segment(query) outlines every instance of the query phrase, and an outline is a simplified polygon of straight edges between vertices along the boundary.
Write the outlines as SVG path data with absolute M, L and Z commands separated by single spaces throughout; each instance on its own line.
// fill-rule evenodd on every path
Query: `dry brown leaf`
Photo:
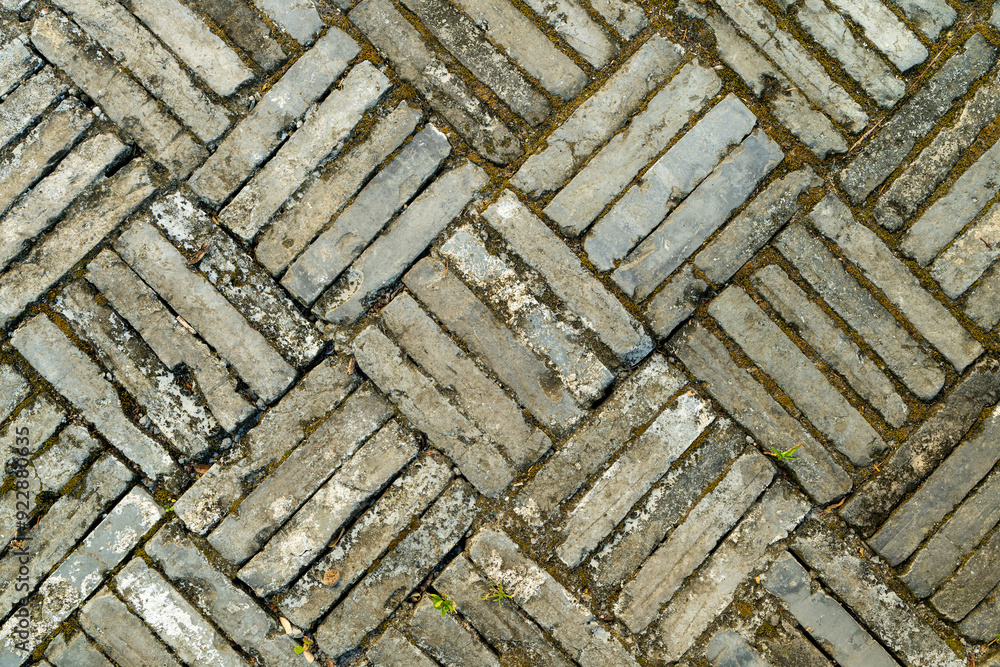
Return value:
M 194 467 L 195 472 L 200 475 L 207 473 L 211 466 L 207 464 L 195 464 Z
M 290 622 L 287 618 L 283 617 L 279 617 L 279 620 L 287 636 L 292 634 L 292 626 Z

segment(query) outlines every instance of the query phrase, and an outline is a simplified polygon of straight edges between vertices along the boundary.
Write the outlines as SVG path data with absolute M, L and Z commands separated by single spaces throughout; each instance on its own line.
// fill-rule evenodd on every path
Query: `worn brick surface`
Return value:
M 946 667 L 997 662 L 1000 625 L 1000 108 L 1000 4 L 943 0 L 0 0 L 0 449 L 0 666 L 229 665 L 595 665 Z

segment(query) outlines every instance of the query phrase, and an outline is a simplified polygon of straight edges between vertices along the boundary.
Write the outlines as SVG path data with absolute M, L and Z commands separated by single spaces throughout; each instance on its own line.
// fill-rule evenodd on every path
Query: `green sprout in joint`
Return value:
M 793 461 L 799 460 L 798 458 L 791 455 L 803 445 L 799 444 L 786 451 L 781 451 L 774 447 L 770 447 L 771 452 L 765 452 L 765 454 L 772 456 L 780 460 Z
M 480 599 L 480 601 L 492 599 L 496 600 L 499 608 L 503 599 L 509 599 L 513 597 L 504 591 L 502 583 L 498 583 L 490 585 L 490 589 L 488 594 Z
M 296 654 L 302 654 L 309 649 L 310 645 L 314 642 L 307 637 L 303 636 L 302 640 L 303 644 L 299 646 L 297 646 L 293 649 Z
M 455 605 L 454 601 L 448 598 L 446 594 L 442 596 L 434 594 L 430 594 L 433 607 L 441 612 L 443 618 L 449 613 L 455 613 Z

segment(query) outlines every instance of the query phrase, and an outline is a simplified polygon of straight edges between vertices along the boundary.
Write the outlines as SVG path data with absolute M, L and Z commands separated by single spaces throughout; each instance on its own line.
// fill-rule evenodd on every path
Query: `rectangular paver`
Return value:
M 552 289 L 599 337 L 623 363 L 633 366 L 647 356 L 653 347 L 652 340 L 642 327 L 593 275 L 583 267 L 580 261 L 560 239 L 508 190 L 484 212 L 484 216 L 524 260 L 544 276 Z
M 148 222 L 136 221 L 115 242 L 115 249 L 127 263 L 225 358 L 232 364 L 247 383 L 264 401 L 271 402 L 295 380 L 295 371 L 266 340 L 203 276 L 191 270 L 186 259 Z
M 188 183 L 194 192 L 216 207 L 227 199 L 273 151 L 284 137 L 289 125 L 303 114 L 337 79 L 361 48 L 353 40 L 338 28 L 331 27 L 327 34 L 293 64 L 273 87 L 268 90 L 249 116 L 245 118 L 229 133 L 209 159 L 192 176 Z
M 513 480 L 514 472 L 501 454 L 497 445 L 476 426 L 450 404 L 427 377 L 406 360 L 402 351 L 390 340 L 374 327 L 368 327 L 354 340 L 353 351 L 361 368 L 378 386 L 386 391 L 405 417 L 418 429 L 426 434 L 431 443 L 452 459 L 478 490 L 488 497 L 494 497 Z
M 101 185 L 93 198 L 59 222 L 52 233 L 34 247 L 25 258 L 11 267 L 0 285 L 0 325 L 5 325 L 46 291 L 85 256 L 155 191 L 150 164 L 142 159 L 123 168 Z
M 219 222 L 248 242 L 252 241 L 257 233 L 322 160 L 337 154 L 349 135 L 368 108 L 375 104 L 390 86 L 389 80 L 368 61 L 362 61 L 345 75 L 339 85 L 305 120 L 292 136 L 221 212 Z

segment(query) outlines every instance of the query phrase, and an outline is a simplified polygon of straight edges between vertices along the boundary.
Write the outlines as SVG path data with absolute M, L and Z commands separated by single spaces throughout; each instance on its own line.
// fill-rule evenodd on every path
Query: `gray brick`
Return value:
M 358 193 L 353 202 L 336 217 L 329 229 L 322 233 L 288 268 L 282 280 L 283 286 L 306 304 L 311 304 L 364 250 L 391 220 L 435 173 L 440 164 L 451 152 L 451 146 L 444 134 L 430 124 L 419 133 Z
M 425 655 L 410 642 L 404 635 L 394 628 L 390 628 L 366 653 L 366 657 L 374 667 L 394 667 L 398 665 L 406 665 L 412 667 L 433 667 L 437 664 Z
M 721 342 L 699 325 L 690 325 L 674 338 L 676 354 L 689 370 L 706 385 L 707 389 L 722 406 L 760 441 L 783 451 L 802 446 L 794 452 L 797 459 L 786 463 L 802 486 L 818 504 L 824 505 L 849 492 L 852 486 L 851 479 L 820 443 L 816 442 L 802 426 L 785 411 L 747 371 L 737 366 Z
M 360 50 L 359 46 L 341 30 L 331 27 L 324 37 L 292 65 L 254 108 L 252 113 L 242 120 L 225 138 L 214 153 L 192 176 L 188 182 L 193 191 L 212 205 L 217 206 L 227 199 L 273 151 L 284 137 L 288 127 L 306 112 L 311 105 L 326 92 Z
M 931 267 L 931 274 L 947 295 L 956 300 L 985 273 L 1000 256 L 1000 247 L 987 245 L 983 240 L 1000 238 L 1000 207 L 994 204 L 941 254 Z
M 4 147 L 23 132 L 55 102 L 66 94 L 68 86 L 56 76 L 54 68 L 46 67 L 19 86 L 0 103 L 0 148 Z
M 548 92 L 565 100 L 574 98 L 590 80 L 570 58 L 555 47 L 546 35 L 533 24 L 524 14 L 508 1 L 490 2 L 483 0 L 457 0 L 456 4 L 499 45 L 503 48 L 507 55 L 538 81 Z
M 988 475 L 979 488 L 972 492 L 955 512 L 916 554 L 913 560 L 900 577 L 918 598 L 926 598 L 935 591 L 990 532 L 1000 509 L 1000 473 L 993 472 Z
M 94 116 L 76 98 L 68 98 L 63 101 L 19 142 L 0 163 L 0 215 L 4 212 L 19 196 L 38 181 L 45 173 L 94 121 Z M 6 252 L 5 263 L 12 255 Z
M 726 418 L 719 418 L 707 431 L 702 443 L 689 454 L 683 457 L 652 489 L 642 502 L 635 506 L 621 523 L 622 529 L 615 533 L 605 546 L 596 552 L 589 562 L 597 583 L 603 586 L 612 587 L 624 582 L 660 544 L 669 531 L 676 526 L 696 502 L 704 489 L 714 484 L 745 446 L 744 432 Z
M 868 94 L 883 107 L 892 107 L 905 93 L 905 84 L 874 52 L 856 40 L 842 17 L 819 0 L 804 0 L 796 15 L 798 20 L 818 43 L 841 63 L 848 74 L 863 87 Z M 883 10 L 897 25 L 896 32 L 910 32 L 880 3 L 872 12 L 880 14 Z M 924 48 L 915 38 L 906 45 L 908 52 L 916 52 L 915 46 Z M 880 33 L 876 33 L 880 38 L 884 42 Z M 888 17 L 880 16 L 882 20 Z
M 406 353 L 436 380 L 438 386 L 452 388 L 464 413 L 476 423 L 479 428 L 501 446 L 510 461 L 518 467 L 525 467 L 535 462 L 550 449 L 551 443 L 545 434 L 526 423 L 518 406 L 490 379 L 477 366 L 419 307 L 409 295 L 404 293 L 395 298 L 382 312 L 382 318 Z
M 224 558 L 237 565 L 245 563 L 360 447 L 376 431 L 392 416 L 390 405 L 368 386 L 354 393 L 300 445 L 258 486 L 240 503 L 238 512 L 233 512 L 209 535 L 209 541 Z
M 924 33 L 930 40 L 937 40 L 942 29 L 952 25 L 956 17 L 956 11 L 947 3 L 942 0 L 889 0 L 890 4 L 900 8 L 908 19 L 914 23 L 920 31 Z
M 941 130 L 914 160 L 909 161 L 904 170 L 889 186 L 874 208 L 874 217 L 883 226 L 891 230 L 897 230 L 914 214 L 922 202 L 927 199 L 945 178 L 979 134 L 982 129 L 1000 113 L 1000 75 L 994 74 L 964 105 L 958 118 L 954 124 Z
M 273 39 L 267 26 L 254 11 L 238 0 L 190 0 L 189 4 L 209 16 L 224 32 L 228 37 L 251 56 L 266 71 L 273 71 L 286 61 L 286 57 L 277 41 Z
M 398 279 L 410 264 L 420 256 L 438 234 L 460 214 L 465 207 L 487 183 L 488 176 L 481 168 L 470 162 L 463 163 L 435 179 L 360 256 L 338 281 L 333 284 L 316 303 L 313 312 L 328 321 L 342 325 L 357 320 L 363 312 L 365 303 L 370 296 Z
M 579 260 L 554 233 L 543 224 L 511 191 L 507 190 L 485 211 L 484 216 L 522 258 L 525 262 L 544 276 L 553 291 L 598 337 L 623 363 L 633 366 L 647 356 L 653 347 L 652 340 L 642 327 L 591 273 L 585 269 Z
M 465 554 L 459 554 L 435 580 L 435 586 L 455 600 L 457 608 L 481 636 L 499 653 L 504 664 L 542 664 L 557 667 L 570 667 L 571 661 L 544 636 L 537 626 L 521 614 L 511 602 L 496 603 L 495 599 L 489 598 L 491 584 L 480 570 L 474 566 Z
M 918 613 L 888 586 L 878 568 L 844 548 L 843 540 L 824 530 L 800 530 L 792 542 L 792 549 L 812 569 L 818 571 L 822 580 L 854 614 L 874 632 L 885 646 L 901 658 L 903 663 L 917 667 L 960 667 L 965 664 Z
M 778 26 L 776 19 L 763 5 L 754 0 L 737 4 L 731 0 L 724 0 L 719 6 L 747 36 L 792 80 L 811 101 L 835 121 L 841 123 L 853 133 L 859 132 L 868 123 L 868 117 L 858 103 L 854 101 L 846 91 L 832 80 L 823 67 L 790 33 Z
M 477 502 L 473 488 L 461 480 L 455 480 L 422 517 L 418 526 L 398 543 L 325 619 L 316 632 L 315 638 L 320 649 L 333 656 L 339 656 L 355 647 L 367 633 L 374 629 L 402 603 L 409 594 L 427 575 L 442 557 L 449 552 L 470 527 L 474 516 Z
M 427 0 L 402 0 L 403 5 L 418 16 L 428 31 L 463 65 L 480 81 L 494 92 L 512 111 L 520 116 L 532 126 L 536 126 L 547 117 L 551 110 L 548 100 L 501 53 L 486 40 L 482 39 L 482 34 L 472 21 L 450 3 L 438 3 Z
M 531 156 L 518 171 L 512 181 L 515 186 L 536 196 L 546 191 L 557 188 L 638 109 L 648 94 L 666 82 L 681 59 L 681 49 L 659 36 L 653 36 L 593 95 L 577 108 L 569 118 L 546 138 L 546 148 L 541 152 Z
M 219 222 L 241 237 L 245 242 L 251 242 L 258 232 L 320 162 L 339 153 L 348 136 L 367 110 L 378 101 L 390 86 L 389 80 L 368 61 L 362 61 L 345 75 L 338 88 L 330 93 L 322 103 L 306 117 L 302 125 L 255 176 L 250 180 L 221 212 Z
M 384 427 L 364 445 L 330 478 L 274 536 L 261 551 L 239 571 L 239 578 L 252 587 L 259 596 L 265 597 L 287 586 L 320 555 L 342 526 L 367 503 L 369 499 L 378 494 L 391 480 L 418 452 L 415 438 L 393 421 Z
M 179 667 L 179 663 L 171 655 L 156 636 L 108 589 L 104 588 L 85 604 L 78 620 L 82 627 L 118 665 L 139 665 L 146 662 L 165 667 Z
M 822 309 L 808 299 L 807 295 L 777 266 L 769 265 L 758 271 L 751 277 L 751 283 L 795 331 L 838 373 L 865 399 L 869 401 L 893 427 L 899 428 L 907 420 L 908 408 L 884 374 L 830 318 Z
M 137 78 L 144 87 L 161 100 L 205 143 L 214 141 L 229 128 L 230 122 L 223 107 L 215 105 L 202 91 L 197 88 L 172 55 L 146 28 L 121 5 L 113 0 L 56 0 L 57 6 L 71 14 L 74 20 Z
M 1000 458 L 1000 413 L 984 423 L 982 432 L 957 447 L 916 492 L 903 504 L 899 506 L 876 534 L 868 541 L 892 565 L 897 565 L 910 556 L 936 524 L 954 509 L 969 492 L 989 471 Z
M 650 160 L 660 153 L 696 112 L 719 92 L 722 82 L 713 70 L 690 62 L 670 81 L 650 99 L 645 109 L 631 120 L 628 126 L 610 140 L 544 209 L 547 216 L 558 224 L 565 235 L 576 236 L 583 232 L 612 200 L 618 195 Z M 674 174 L 660 170 L 653 177 L 647 172 L 636 190 L 641 191 L 652 178 L 658 177 L 656 184 L 662 186 L 661 178 L 669 179 Z M 682 181 L 685 175 L 677 175 L 672 180 Z M 690 172 L 697 172 L 697 165 L 691 165 Z
M 613 279 L 629 296 L 638 301 L 644 300 L 714 232 L 723 224 L 732 212 L 752 195 L 757 185 L 783 158 L 782 149 L 760 130 L 751 134 L 723 160 L 683 203 L 668 216 L 659 227 L 634 249 L 612 275 Z
M 437 452 L 430 449 L 407 468 L 341 538 L 331 550 L 321 558 L 298 580 L 278 603 L 280 611 L 294 623 L 302 627 L 310 627 L 356 583 L 416 516 L 421 514 L 441 492 L 453 477 L 451 465 Z M 329 587 L 322 583 L 325 572 L 333 568 L 341 574 L 337 585 Z
M 976 641 L 987 642 L 995 638 L 996 632 L 996 622 L 998 611 L 997 589 L 995 588 L 990 593 L 959 625 L 962 634 Z M 984 549 L 983 556 L 985 561 L 989 564 L 996 563 L 998 547 L 992 540 L 988 549 Z M 977 573 L 972 577 L 976 581 L 982 581 Z
M 789 227 L 777 237 L 777 248 L 795 267 L 809 283 L 840 317 L 862 337 L 911 391 L 924 401 L 936 396 L 944 384 L 944 373 L 885 308 L 849 274 L 841 262 L 801 226 L 796 224 Z
M 705 299 L 710 290 L 708 283 L 695 276 L 691 265 L 687 264 L 666 281 L 663 286 L 647 305 L 645 318 L 657 338 L 662 340 L 670 336 L 677 327 L 686 320 Z
M 253 0 L 255 5 L 293 38 L 304 45 L 310 45 L 315 38 L 317 34 L 325 25 L 314 6 L 312 1 L 286 2 L 279 0 Z
M 561 560 L 572 568 L 578 565 L 625 517 L 629 511 L 668 470 L 714 420 L 715 415 L 705 400 L 688 391 L 663 410 L 642 434 L 629 444 L 619 457 L 600 476 L 591 488 L 574 507 L 562 531 L 564 539 L 556 551 Z
M 588 62 L 597 69 L 603 68 L 618 52 L 613 40 L 606 35 L 599 25 L 576 0 L 555 0 L 549 3 L 542 0 L 526 0 L 526 5 L 545 20 L 548 25 Z
M 5 96 L 28 75 L 35 71 L 41 64 L 41 60 L 26 47 L 26 39 L 20 35 L 15 35 L 0 46 L 0 96 Z M 6 9 L 13 9 L 11 6 Z
M 195 482 L 174 505 L 175 512 L 193 532 L 204 534 L 227 514 L 232 503 L 244 493 L 243 485 L 254 473 L 281 460 L 284 455 L 303 440 L 309 427 L 318 423 L 339 406 L 344 399 L 359 383 L 357 376 L 347 373 L 347 363 L 345 359 L 331 357 L 323 361 L 301 379 L 299 383 L 275 406 L 266 413 L 256 427 L 250 430 L 240 446 L 234 449 Z
M 72 79 L 74 83 L 96 102 L 112 121 L 122 128 L 155 160 L 179 178 L 186 177 L 208 154 L 187 131 L 162 108 L 159 103 L 121 68 L 117 66 L 109 55 L 58 11 L 37 18 L 33 25 L 31 42 L 51 62 L 56 65 Z
M 693 577 L 687 580 L 674 596 L 654 630 L 665 646 L 661 658 L 669 661 L 679 659 L 695 642 L 721 612 L 733 602 L 737 587 L 754 571 L 767 567 L 773 561 L 767 550 L 768 546 L 786 537 L 799 523 L 809 510 L 809 502 L 783 482 L 778 482 L 764 493 L 760 500 L 753 506 L 707 560 L 703 568 Z M 801 650 L 795 653 L 797 658 L 802 657 L 805 652 Z M 807 646 L 811 646 L 807 640 L 802 641 Z M 805 663 L 815 667 L 818 663 Z
M 681 6 L 686 13 L 704 20 L 715 33 L 716 47 L 724 63 L 734 70 L 771 111 L 782 125 L 786 127 L 815 154 L 822 159 L 830 153 L 843 153 L 849 149 L 843 137 L 831 121 L 811 104 L 797 87 L 752 44 L 738 33 L 728 19 L 719 12 L 705 5 L 686 1 Z M 773 89 L 784 91 L 781 95 L 763 94 Z
M 171 196 L 159 198 L 151 205 L 149 215 L 144 215 L 143 219 L 155 224 L 181 252 L 195 257 L 207 245 L 209 250 L 196 265 L 200 273 L 269 341 L 285 360 L 300 369 L 311 363 L 323 347 L 324 342 L 320 333 L 298 310 L 292 301 L 266 272 L 261 270 L 251 256 L 243 249 L 188 198 L 178 192 Z
M 808 189 L 820 186 L 823 182 L 810 167 L 805 167 L 773 182 L 722 229 L 720 233 L 695 256 L 694 264 L 714 283 L 721 284 L 727 281 L 767 243 L 779 229 L 783 227 L 799 209 L 798 198 Z
M 191 601 L 207 617 L 211 619 L 235 642 L 256 652 L 269 664 L 290 667 L 301 663 L 292 650 L 298 644 L 283 632 L 280 626 L 252 597 L 235 586 L 228 577 L 217 569 L 178 523 L 174 522 L 159 530 L 144 547 L 147 554 L 157 561 L 168 578 L 176 584 L 196 581 L 198 587 L 192 590 Z
M 683 386 L 685 378 L 661 356 L 655 355 L 652 359 L 625 380 L 603 403 L 589 423 L 583 426 L 547 460 L 531 482 L 527 484 L 521 495 L 527 499 L 528 506 L 547 513 L 555 511 L 562 502 L 572 496 L 585 482 L 587 478 L 599 470 L 615 451 L 629 440 L 633 431 L 651 422 L 671 396 Z
M 64 633 L 56 636 L 46 649 L 46 655 L 56 667 L 114 667 L 111 663 L 91 644 L 83 633 L 77 633 L 71 640 L 67 639 L 68 634 Z
M 238 656 L 223 636 L 219 633 L 157 572 L 149 567 L 140 558 L 134 558 L 114 577 L 118 592 L 135 611 L 181 659 L 188 664 L 215 665 L 222 667 L 244 667 L 248 664 Z
M 718 542 L 739 520 L 772 480 L 776 469 L 757 451 L 751 451 L 736 460 L 721 481 L 693 508 L 684 521 L 646 561 L 631 580 L 625 584 L 617 604 L 618 615 L 634 634 L 642 632 L 656 617 L 664 604 L 668 602 L 684 581 L 708 556 Z
M 511 467 L 503 458 L 496 444 L 448 402 L 434 387 L 430 380 L 406 360 L 401 350 L 374 327 L 368 327 L 354 340 L 353 351 L 360 367 L 396 404 L 402 414 L 417 429 L 425 433 L 432 444 L 454 460 L 462 472 L 479 491 L 488 497 L 494 497 L 512 481 L 514 473 Z
M 77 424 L 71 424 L 60 433 L 58 441 L 32 461 L 43 490 L 58 492 L 75 477 L 91 454 L 102 448 L 102 444 L 90 436 L 86 429 Z
M 104 249 L 87 267 L 87 279 L 99 288 L 119 314 L 125 317 L 168 368 L 174 369 L 183 362 L 190 368 L 212 412 L 226 431 L 231 431 L 253 412 L 252 406 L 235 391 L 236 381 L 231 375 L 223 361 L 202 342 L 181 325 L 167 310 L 153 291 L 113 252 Z
M 507 535 L 492 528 L 484 528 L 468 541 L 467 551 L 472 560 L 485 574 L 488 581 L 501 584 L 516 604 L 557 641 L 570 656 L 583 667 L 598 667 L 609 664 L 634 666 L 639 665 L 615 638 L 593 621 L 593 616 L 560 584 L 547 572 L 523 555 L 518 547 Z
M 93 423 L 106 439 L 140 467 L 151 480 L 155 481 L 162 476 L 171 486 L 179 483 L 177 466 L 163 447 L 143 433 L 124 416 L 116 389 L 106 380 L 97 366 L 73 345 L 69 339 L 44 315 L 38 315 L 20 326 L 12 337 L 13 344 L 41 375 L 50 381 L 56 389 L 80 410 L 84 418 Z
M 507 164 L 524 154 L 520 142 L 503 121 L 475 96 L 470 86 L 448 70 L 444 63 L 434 54 L 417 31 L 399 11 L 387 0 L 364 0 L 349 12 L 349 17 L 373 44 L 383 52 L 393 64 L 399 76 L 412 85 L 426 98 L 433 109 L 447 120 L 464 139 L 480 154 L 496 164 Z
M 834 5 L 847 15 L 863 29 L 864 35 L 902 72 L 924 61 L 928 55 L 928 51 L 914 34 L 882 3 L 864 3 L 857 0 L 833 0 Z
M 267 402 L 272 401 L 284 391 L 295 378 L 295 371 L 224 297 L 202 276 L 190 269 L 185 258 L 147 222 L 140 220 L 130 225 L 115 243 L 115 249 L 128 264 L 225 358 L 233 365 L 252 390 Z
M 589 406 L 601 398 L 614 379 L 613 375 L 587 346 L 580 341 L 584 326 L 571 314 L 557 314 L 536 296 L 527 278 L 518 273 L 507 259 L 491 253 L 472 227 L 465 225 L 456 230 L 439 249 L 440 255 L 448 260 L 451 269 L 462 275 L 466 283 L 477 290 L 477 294 L 526 346 L 547 360 L 564 385 L 582 406 Z
M 994 297 L 1000 283 L 1000 269 L 995 264 L 986 274 L 975 288 L 970 292 L 965 304 L 965 308 L 968 315 L 976 324 L 985 329 L 992 329 L 1000 320 L 1000 303 Z
M 424 596 L 414 611 L 409 623 L 409 632 L 416 644 L 442 664 L 475 667 L 500 667 L 500 663 L 490 650 L 478 637 L 452 616 L 443 616 L 433 607 L 429 596 Z
M 192 394 L 182 391 L 182 384 L 174 374 L 167 370 L 151 350 L 132 334 L 127 325 L 112 309 L 97 303 L 95 291 L 82 281 L 76 281 L 60 292 L 55 310 L 64 316 L 79 338 L 93 347 L 100 362 L 145 410 L 147 417 L 155 424 L 174 447 L 191 457 L 198 457 L 209 448 L 208 440 L 218 429 L 218 423 L 205 409 L 197 405 Z
M 944 247 L 950 243 L 973 218 L 978 215 L 1000 190 L 1000 186 L 993 180 L 1000 166 L 1000 144 L 995 144 L 965 171 L 951 187 L 947 194 L 936 200 L 904 234 L 900 248 L 905 255 L 913 258 L 922 266 L 927 266 Z
M 986 358 L 975 365 L 944 399 L 940 401 L 924 423 L 880 466 L 881 472 L 865 482 L 839 512 L 850 523 L 864 529 L 867 535 L 884 521 L 893 507 L 921 483 L 962 439 L 978 418 L 984 408 L 1000 400 L 1000 365 L 994 359 Z
M 92 250 L 99 242 L 156 191 L 148 162 L 141 160 L 132 163 L 119 171 L 99 187 L 93 198 L 81 207 L 76 209 L 57 224 L 54 231 L 42 241 L 6 275 L 0 290 L 0 325 L 5 325 L 28 305 L 40 296 Z
M 195 73 L 205 81 L 215 92 L 224 97 L 232 94 L 240 86 L 255 75 L 240 59 L 238 55 L 193 12 L 177 0 L 130 0 L 130 10 L 154 33 Z
M 38 584 L 65 556 L 118 497 L 125 493 L 134 475 L 126 466 L 109 454 L 103 454 L 82 477 L 73 493 L 62 496 L 38 521 L 36 530 L 28 533 L 33 539 L 27 541 L 23 551 L 28 553 L 30 560 L 30 571 L 26 582 L 27 590 L 18 591 L 16 586 L 7 586 L 0 596 L 0 615 L 5 616 L 16 606 L 22 595 L 33 591 Z M 6 582 L 14 582 L 21 564 L 19 550 L 12 549 L 0 563 L 0 574 Z
M 260 234 L 255 253 L 258 260 L 275 276 L 281 274 L 309 244 L 361 187 L 369 175 L 374 172 L 381 162 L 399 147 L 420 121 L 423 113 L 402 101 L 388 116 L 378 121 L 361 144 L 349 152 L 338 157 L 331 168 L 303 188 L 301 192 L 286 203 L 284 210 L 277 215 L 271 225 Z
M 886 445 L 867 421 L 852 407 L 796 345 L 779 329 L 742 289 L 734 286 L 728 288 L 710 304 L 708 311 L 721 325 L 726 332 L 774 381 L 816 427 L 824 435 L 858 467 L 868 465 L 873 457 L 885 449 Z
M 741 637 L 731 630 L 724 630 L 714 634 L 706 649 L 706 656 L 712 661 L 713 667 L 768 667 L 768 663 Z
M 624 0 L 598 0 L 592 4 L 593 9 L 615 30 L 625 39 L 633 38 L 648 24 L 648 20 L 642 8 L 635 3 Z
M 540 422 L 557 432 L 568 432 L 584 415 L 563 385 L 532 353 L 513 336 L 460 280 L 441 262 L 429 258 L 419 261 L 404 277 L 404 283 L 415 296 L 425 303 L 444 325 L 460 337 L 470 349 L 482 359 Z
M 0 364 L 0 422 L 6 419 L 21 402 L 29 395 L 31 388 L 27 381 L 9 364 Z
M 81 192 L 95 182 L 104 182 L 103 173 L 108 167 L 126 154 L 127 149 L 114 135 L 102 134 L 82 142 L 65 157 L 48 176 L 36 184 L 21 200 L 17 202 L 0 222 L 0 267 L 4 267 L 21 252 L 28 243 L 47 229 Z M 42 123 L 49 123 L 58 112 Z M 35 131 L 42 130 L 40 125 Z
M 590 260 L 602 271 L 612 270 L 616 261 L 624 258 L 633 247 L 656 227 L 681 199 L 689 193 L 707 176 L 733 145 L 742 141 L 755 125 L 756 117 L 735 95 L 730 94 L 701 118 L 693 128 L 682 136 L 613 206 L 605 216 L 597 222 L 584 241 L 584 247 Z
M 950 57 L 945 63 L 882 128 L 867 143 L 853 160 L 839 175 L 841 185 L 854 204 L 860 203 L 896 169 L 917 142 L 924 137 L 954 102 L 966 94 L 974 82 L 995 64 L 997 50 L 984 39 L 981 34 L 975 33 L 966 42 L 962 50 Z
M 26 446 L 30 454 L 36 453 L 59 428 L 66 418 L 66 411 L 46 394 L 42 394 L 37 396 L 26 406 L 19 411 L 14 418 L 0 432 L 0 438 L 11 442 L 20 429 L 27 428 L 30 437 Z M 9 461 L 11 452 L 6 451 L 7 456 L 3 461 Z
M 20 620 L 12 616 L 0 629 L 0 665 L 11 666 L 24 664 L 35 647 L 39 645 L 86 599 L 97 589 L 109 571 L 115 568 L 163 515 L 163 509 L 142 488 L 135 488 L 120 501 L 111 512 L 73 551 L 69 556 L 45 581 L 37 592 L 29 609 L 31 628 L 31 635 L 26 641 L 28 648 L 27 655 L 12 646 L 15 639 L 12 634 Z
M 762 578 L 763 584 L 771 593 L 781 598 L 787 608 L 814 639 L 826 648 L 837 662 L 845 667 L 895 667 L 898 663 L 851 616 L 843 607 L 821 590 L 813 592 L 809 573 L 786 551 Z

